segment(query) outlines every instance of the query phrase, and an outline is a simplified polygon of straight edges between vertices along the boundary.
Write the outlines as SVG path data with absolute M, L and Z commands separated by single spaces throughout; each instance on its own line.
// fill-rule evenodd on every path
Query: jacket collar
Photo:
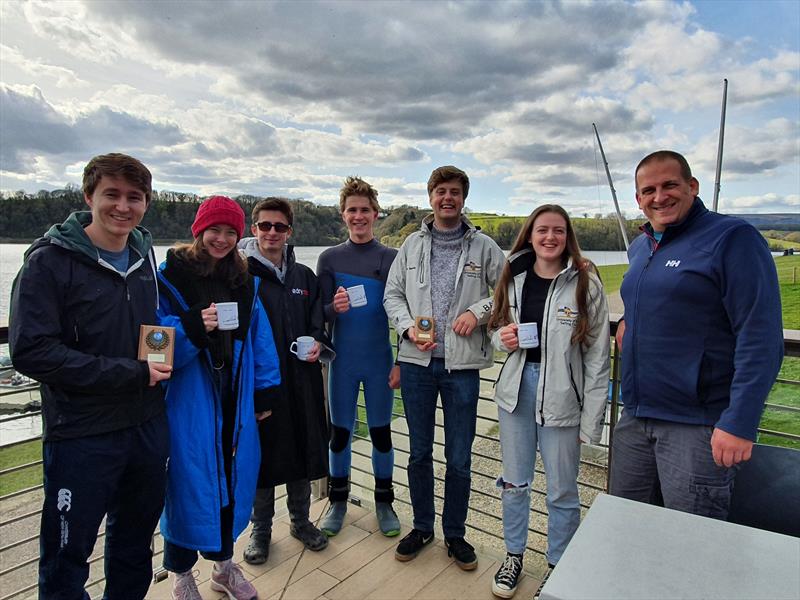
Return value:
M 688 228 L 701 217 L 709 211 L 702 201 L 699 196 L 695 196 L 692 206 L 684 219 L 677 223 L 668 225 L 664 231 L 660 245 L 664 243 L 665 239 L 670 239 L 680 234 Z M 654 232 L 651 223 L 647 222 L 640 227 L 640 230 L 647 234 L 649 237 L 654 238 Z
M 50 243 L 83 255 L 94 261 L 99 261 L 98 251 L 83 229 L 92 222 L 92 214 L 88 211 L 78 211 L 70 214 L 63 223 L 53 225 L 45 234 L 43 238 L 34 243 L 25 253 L 26 259 L 32 251 L 46 243 Z M 127 245 L 132 248 L 142 257 L 146 257 L 152 245 L 152 238 L 150 233 L 141 226 L 137 226 L 129 233 Z
M 258 239 L 253 237 L 240 240 L 237 245 L 247 259 L 251 267 L 251 272 L 254 272 L 253 267 L 257 265 L 258 269 L 254 273 L 264 277 L 280 281 L 281 277 L 279 276 L 277 267 L 262 255 L 258 247 Z M 285 245 L 283 249 L 283 260 L 284 268 L 282 271 L 285 277 L 295 263 L 294 245 Z

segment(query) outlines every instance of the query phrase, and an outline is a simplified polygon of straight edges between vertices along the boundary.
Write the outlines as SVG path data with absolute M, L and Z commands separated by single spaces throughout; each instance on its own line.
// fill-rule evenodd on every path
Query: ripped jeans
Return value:
M 512 413 L 498 407 L 503 473 L 496 486 L 501 489 L 503 516 L 504 540 L 508 553 L 522 554 L 526 548 L 530 513 L 530 494 L 533 481 L 537 444 L 540 450 L 545 473 L 547 491 L 546 502 L 548 513 L 548 544 L 546 556 L 549 563 L 556 565 L 581 521 L 577 482 L 580 455 L 579 426 L 567 427 L 542 427 L 535 422 L 536 393 L 540 365 L 536 363 L 525 363 L 517 405 Z M 506 488 L 506 483 L 514 486 Z

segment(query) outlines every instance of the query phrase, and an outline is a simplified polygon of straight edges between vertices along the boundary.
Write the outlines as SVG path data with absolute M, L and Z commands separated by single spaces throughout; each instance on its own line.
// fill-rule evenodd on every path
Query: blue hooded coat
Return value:
M 234 497 L 229 498 L 223 456 L 221 394 L 212 374 L 212 364 L 198 307 L 190 307 L 181 292 L 179 282 L 170 281 L 165 274 L 165 262 L 159 269 L 160 296 L 158 314 L 161 325 L 175 327 L 174 371 L 166 384 L 166 402 L 171 434 L 171 455 L 169 463 L 166 503 L 160 524 L 162 534 L 166 540 L 182 547 L 205 551 L 220 551 L 220 509 L 233 501 L 233 533 L 234 539 L 247 527 L 252 508 L 261 458 L 256 413 L 270 408 L 275 395 L 280 393 L 280 369 L 270 324 L 257 292 L 260 281 L 254 278 L 253 286 L 246 286 L 247 296 L 239 299 L 240 329 L 233 333 L 232 387 L 236 392 L 236 403 L 230 488 Z

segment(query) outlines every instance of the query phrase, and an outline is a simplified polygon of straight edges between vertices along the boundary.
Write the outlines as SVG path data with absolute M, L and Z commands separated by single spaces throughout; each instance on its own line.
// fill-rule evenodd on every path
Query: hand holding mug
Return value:
M 320 355 L 321 351 L 321 344 L 319 341 L 315 341 L 311 349 L 307 355 L 305 361 L 312 363 L 317 361 Z
M 308 362 L 313 362 L 319 357 L 319 349 L 316 350 L 316 355 L 313 354 L 315 347 L 320 344 L 311 336 L 300 336 L 294 341 L 290 345 L 289 351 L 296 356 L 300 360 Z M 311 356 L 314 356 L 314 360 L 310 360 Z
M 335 312 L 340 314 L 346 312 L 350 309 L 350 302 L 349 297 L 345 288 L 340 285 L 333 297 L 333 307 Z
M 518 348 L 519 344 L 517 333 L 518 326 L 514 323 L 509 324 L 500 329 L 500 338 L 501 342 L 508 350 L 510 352 L 514 351 Z
M 209 307 L 201 310 L 201 315 L 204 327 L 206 332 L 208 333 L 212 331 L 218 327 L 217 310 L 215 303 L 211 303 Z

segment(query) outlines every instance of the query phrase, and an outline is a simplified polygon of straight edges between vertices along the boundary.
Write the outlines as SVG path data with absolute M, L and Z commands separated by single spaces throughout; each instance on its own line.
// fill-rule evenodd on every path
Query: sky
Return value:
M 686 155 L 700 184 L 700 195 L 710 207 L 713 195 L 723 78 L 729 83 L 719 211 L 730 213 L 800 212 L 800 2 L 793 0 L 662 2 L 573 1 L 549 2 L 366 2 L 165 1 L 25 2 L 2 0 L 0 4 L 0 189 L 35 191 L 80 184 L 83 166 L 93 155 L 117 151 L 135 155 L 152 170 L 155 189 L 200 194 L 282 196 L 333 205 L 346 175 L 359 175 L 377 187 L 381 204 L 427 206 L 426 182 L 433 168 L 452 163 L 470 174 L 468 209 L 523 216 L 545 201 L 559 203 L 575 216 L 612 213 L 613 204 L 591 123 L 597 123 L 623 213 L 637 217 L 633 172 L 638 161 L 651 151 L 670 148 Z

